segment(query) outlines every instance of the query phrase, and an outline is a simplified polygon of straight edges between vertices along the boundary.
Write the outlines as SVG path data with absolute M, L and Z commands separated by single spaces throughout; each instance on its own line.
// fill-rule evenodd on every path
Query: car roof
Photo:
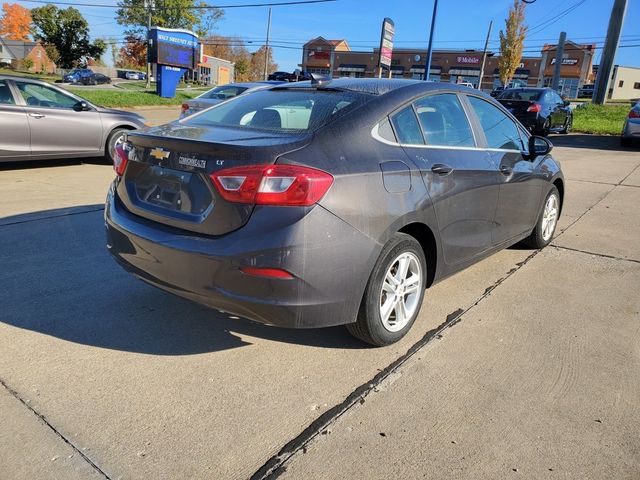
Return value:
M 289 89 L 304 88 L 333 89 L 343 90 L 364 93 L 375 95 L 381 95 L 398 89 L 420 84 L 425 85 L 425 90 L 438 89 L 439 82 L 425 82 L 421 80 L 405 79 L 360 78 L 351 78 L 346 77 L 342 78 L 332 79 L 324 82 L 315 84 L 311 81 L 306 81 L 286 84 L 286 86 L 274 87 L 278 89 L 284 88 Z M 469 88 L 453 84 L 446 84 L 448 88 Z

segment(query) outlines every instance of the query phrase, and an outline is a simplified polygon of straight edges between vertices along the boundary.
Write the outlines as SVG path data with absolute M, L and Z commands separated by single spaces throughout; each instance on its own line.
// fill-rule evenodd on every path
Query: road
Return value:
M 351 338 L 343 328 L 297 331 L 263 326 L 196 305 L 147 286 L 118 268 L 104 248 L 102 203 L 113 172 L 108 165 L 82 162 L 1 167 L 0 174 L 0 282 L 1 293 L 0 330 L 0 479 L 236 478 L 331 479 L 446 478 L 467 479 L 524 478 L 637 479 L 640 468 L 640 216 L 640 153 L 617 149 L 615 138 L 574 135 L 551 137 L 567 178 L 566 202 L 556 238 L 550 247 L 538 252 L 514 246 L 429 289 L 421 313 L 409 335 L 396 345 L 375 350 Z

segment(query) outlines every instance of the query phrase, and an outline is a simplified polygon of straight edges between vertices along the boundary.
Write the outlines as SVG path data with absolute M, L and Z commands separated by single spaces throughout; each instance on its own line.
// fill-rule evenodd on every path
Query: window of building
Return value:
M 392 118 L 392 123 L 399 141 L 401 144 L 416 145 L 420 145 L 424 144 L 424 141 L 419 124 L 412 106 L 408 106 L 396 114 Z
M 471 128 L 465 113 L 456 94 L 439 94 L 423 97 L 415 102 L 415 107 L 427 145 L 459 147 L 474 147 L 475 143 Z
M 479 120 L 485 135 L 489 149 L 490 148 L 512 150 L 522 150 L 523 144 L 516 124 L 495 106 L 484 100 L 473 96 L 468 96 L 469 100 Z
M 622 88 L 624 85 L 624 81 L 622 80 L 620 80 L 618 86 L 620 88 Z
M 308 68 L 306 71 L 309 73 L 313 73 L 326 75 L 330 75 L 330 70 L 325 68 Z
M 640 89 L 640 82 L 635 82 L 634 85 L 634 89 Z

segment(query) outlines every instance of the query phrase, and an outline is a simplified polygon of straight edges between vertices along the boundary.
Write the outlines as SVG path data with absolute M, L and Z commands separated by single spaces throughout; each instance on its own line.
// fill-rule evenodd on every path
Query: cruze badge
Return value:
M 170 153 L 171 152 L 166 151 L 161 148 L 155 148 L 151 150 L 149 155 L 159 160 L 167 159 L 169 157 Z
M 178 161 L 179 164 L 192 167 L 205 168 L 206 168 L 206 160 L 200 159 L 193 157 L 179 156 Z

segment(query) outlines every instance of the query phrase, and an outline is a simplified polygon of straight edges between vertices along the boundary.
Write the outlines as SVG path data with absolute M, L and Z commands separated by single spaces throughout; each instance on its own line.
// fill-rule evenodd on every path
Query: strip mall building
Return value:
M 303 48 L 302 69 L 312 73 L 330 74 L 334 77 L 373 77 L 377 75 L 378 61 L 378 48 L 368 52 L 351 50 L 346 40 L 329 40 L 319 37 L 306 43 Z M 432 58 L 430 80 L 456 83 L 467 82 L 477 87 L 480 80 L 482 57 L 482 51 L 470 50 L 434 50 Z M 593 64 L 595 45 L 580 45 L 567 41 L 562 63 L 560 83 L 563 95 L 575 99 L 579 87 L 594 81 Z M 555 66 L 556 45 L 545 45 L 541 52 L 541 56 L 531 57 L 523 57 L 513 79 L 513 83 L 529 86 L 550 86 Z M 407 78 L 422 79 L 425 71 L 426 50 L 406 49 L 394 49 L 392 58 L 391 73 L 392 78 Z M 481 88 L 488 91 L 501 84 L 497 65 L 498 57 L 490 52 L 486 61 Z M 383 75 L 389 76 L 389 71 L 385 69 Z

